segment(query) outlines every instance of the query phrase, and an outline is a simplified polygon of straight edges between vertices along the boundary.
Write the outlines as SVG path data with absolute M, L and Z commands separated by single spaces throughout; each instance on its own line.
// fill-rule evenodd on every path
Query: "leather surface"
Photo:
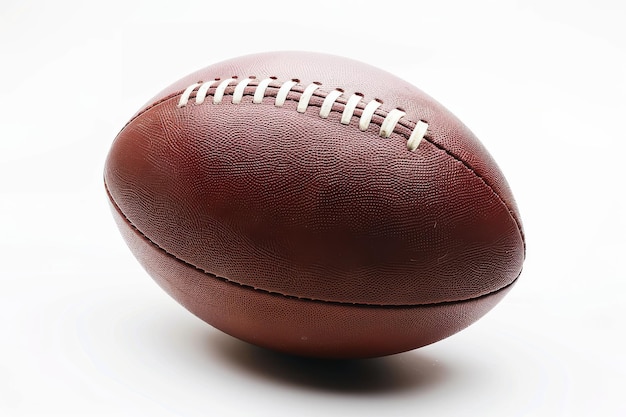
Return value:
M 506 180 L 488 153 L 472 133 L 447 110 L 413 86 L 385 72 L 357 62 L 332 56 L 293 52 L 254 55 L 220 63 L 193 74 L 167 88 L 141 109 L 121 131 L 112 147 L 105 166 L 105 181 L 112 201 L 131 225 L 168 255 L 202 274 L 195 277 L 176 277 L 159 271 L 161 282 L 216 280 L 237 284 L 251 291 L 259 290 L 258 303 L 265 305 L 270 294 L 309 300 L 349 305 L 413 307 L 476 299 L 509 286 L 521 272 L 525 249 L 519 214 Z M 359 108 L 348 126 L 339 123 L 345 99 L 338 100 L 327 119 L 318 116 L 324 95 L 314 95 L 306 112 L 298 114 L 296 107 L 302 89 L 312 82 L 319 82 L 321 94 L 340 87 L 348 98 L 353 93 L 362 93 L 364 103 L 374 99 L 384 102 L 365 133 L 358 129 Z M 208 101 L 177 108 L 181 91 L 196 81 L 256 76 L 239 105 L 226 98 L 219 105 Z M 279 81 L 300 80 L 282 108 L 274 105 L 277 88 L 269 88 L 262 104 L 252 104 L 255 83 L 272 75 Z M 396 107 L 407 113 L 389 139 L 377 135 L 385 114 Z M 211 303 L 212 295 L 200 284 L 197 291 L 175 296 L 199 315 L 199 303 Z M 416 152 L 407 151 L 406 140 L 417 120 L 428 121 L 428 132 Z M 472 313 L 473 303 L 467 303 L 467 312 L 458 307 L 445 313 L 453 324 L 481 315 Z M 159 255 L 136 254 L 149 271 Z M 189 274 L 174 267 L 171 274 Z M 231 95 L 235 86 L 226 89 L 226 96 Z M 441 330 L 441 338 L 451 332 Z M 224 292 L 237 286 L 224 286 Z

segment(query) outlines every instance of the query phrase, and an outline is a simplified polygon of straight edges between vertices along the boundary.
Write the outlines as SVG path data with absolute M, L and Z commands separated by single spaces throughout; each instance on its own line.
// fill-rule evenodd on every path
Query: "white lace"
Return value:
M 238 83 L 233 93 L 232 103 L 235 104 L 239 104 L 241 101 L 243 97 L 245 89 L 252 80 L 253 79 L 247 78 Z
M 249 77 L 239 81 L 235 78 L 227 78 L 229 79 L 195 83 L 186 88 L 179 99 L 178 107 L 185 107 L 188 103 L 195 90 L 195 104 L 202 104 L 209 95 L 210 89 L 217 83 L 213 93 L 213 104 L 220 104 L 223 100 L 229 86 L 236 83 L 235 87 L 232 93 L 232 104 L 240 104 L 243 98 L 245 90 L 254 79 Z M 252 103 L 260 104 L 266 96 L 267 90 L 273 82 L 275 88 L 279 88 L 274 101 L 275 107 L 282 107 L 293 88 L 298 85 L 298 80 L 291 80 L 282 83 L 273 78 L 262 79 L 256 86 L 250 86 L 254 91 Z M 389 138 L 402 118 L 406 116 L 405 112 L 399 109 L 393 109 L 384 116 L 378 135 L 384 138 Z M 359 94 L 352 94 L 338 110 L 341 114 L 341 123 L 345 125 L 349 124 L 357 108 L 363 100 L 363 96 Z M 407 141 L 407 150 L 415 151 L 423 139 L 428 129 L 428 123 L 418 119 Z M 377 109 L 383 104 L 378 100 L 372 100 L 365 105 L 360 115 L 358 125 L 360 130 L 364 131 L 368 129 Z M 344 94 L 342 90 L 337 89 L 321 95 L 324 99 L 319 112 L 320 118 L 326 118 L 330 115 L 337 100 Z M 320 87 L 320 83 L 312 83 L 306 87 L 300 95 L 296 109 L 299 113 L 303 113 L 307 110 L 310 101 L 314 94 Z

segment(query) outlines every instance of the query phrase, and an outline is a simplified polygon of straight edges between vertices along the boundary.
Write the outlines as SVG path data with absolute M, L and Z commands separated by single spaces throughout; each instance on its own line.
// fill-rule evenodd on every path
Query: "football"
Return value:
M 165 291 L 199 318 L 230 335 L 256 345 L 294 355 L 330 358 L 358 358 L 382 356 L 407 351 L 439 341 L 469 326 L 493 308 L 511 289 L 521 272 L 525 254 L 525 242 L 519 212 L 509 186 L 494 160 L 473 133 L 447 109 L 413 85 L 383 70 L 347 58 L 308 52 L 270 52 L 231 59 L 202 69 L 172 84 L 146 103 L 117 134 L 105 163 L 104 181 L 114 217 L 124 239 L 142 266 Z

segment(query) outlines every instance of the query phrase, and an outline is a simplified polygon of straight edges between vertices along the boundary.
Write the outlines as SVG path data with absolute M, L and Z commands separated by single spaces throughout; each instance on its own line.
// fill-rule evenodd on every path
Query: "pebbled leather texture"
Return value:
M 293 353 L 317 356 L 363 356 L 395 353 L 439 340 L 469 325 L 495 304 L 520 274 L 525 252 L 520 216 L 504 176 L 483 146 L 450 112 L 420 90 L 390 74 L 358 62 L 329 55 L 294 52 L 280 52 L 241 57 L 203 69 L 168 87 L 138 111 L 116 138 L 105 165 L 105 183 L 123 234 L 140 262 L 171 295 L 201 318 L 233 335 L 258 344 Z M 312 82 L 319 82 L 322 93 L 342 88 L 345 97 L 360 92 L 365 103 L 377 99 L 383 103 L 366 132 L 358 128 L 358 110 L 348 126 L 339 123 L 345 102 L 337 101 L 327 119 L 318 115 L 324 96 L 314 96 L 304 114 L 295 111 L 302 89 Z M 176 106 L 183 90 L 194 82 L 255 76 L 239 105 L 228 100 Z M 262 104 L 251 103 L 257 81 L 274 76 L 278 82 L 299 80 L 282 108 L 274 105 L 277 88 L 269 88 Z M 388 139 L 377 134 L 385 114 L 398 107 L 407 115 Z M 428 122 L 426 137 L 414 152 L 407 150 L 406 141 L 410 130 L 419 119 Z M 272 304 L 290 313 L 262 331 L 259 320 Z M 282 340 L 314 328 L 319 338 L 312 348 Z M 374 344 L 372 338 L 387 339 L 376 349 L 356 349 L 360 343 Z M 320 322 L 310 323 L 311 314 L 321 310 Z M 346 330 L 359 322 L 355 335 Z M 391 333 L 378 329 L 383 321 Z M 369 322 L 373 333 L 364 337 Z M 232 320 L 222 317 L 229 310 Z M 233 95 L 234 85 L 224 95 Z

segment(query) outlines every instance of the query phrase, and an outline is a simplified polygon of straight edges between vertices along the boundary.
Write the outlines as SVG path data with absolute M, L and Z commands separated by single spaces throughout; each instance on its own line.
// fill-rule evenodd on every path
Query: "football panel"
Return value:
M 179 80 L 163 90 L 143 107 L 138 114 L 165 97 L 182 92 L 188 86 L 200 80 L 204 81 L 234 77 L 242 78 L 252 76 L 260 79 L 273 76 L 282 81 L 297 79 L 304 85 L 314 82 L 320 82 L 327 91 L 337 88 L 344 90 L 347 95 L 358 92 L 363 94 L 366 101 L 377 99 L 383 101 L 382 109 L 388 111 L 394 108 L 400 108 L 407 112 L 407 118 L 413 121 L 422 120 L 429 122 L 429 130 L 426 137 L 430 141 L 466 163 L 491 185 L 506 204 L 522 233 L 522 225 L 516 202 L 505 178 L 497 164 L 482 144 L 467 127 L 446 108 L 420 89 L 388 72 L 364 63 L 343 57 L 325 54 L 297 51 L 281 51 L 247 55 L 226 60 L 197 71 Z

